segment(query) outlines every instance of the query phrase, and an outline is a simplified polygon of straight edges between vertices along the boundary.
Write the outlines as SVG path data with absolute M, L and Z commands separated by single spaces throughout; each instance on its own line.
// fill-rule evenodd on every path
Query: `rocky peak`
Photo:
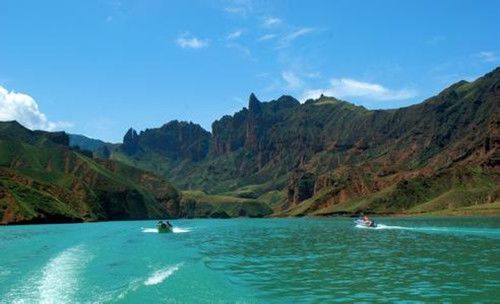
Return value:
M 249 99 L 249 113 L 246 126 L 246 132 L 245 147 L 253 149 L 257 147 L 259 135 L 260 135 L 260 123 L 262 119 L 262 110 L 261 103 L 252 92 Z
M 142 132 L 137 136 L 137 133 L 129 131 L 126 136 L 135 138 L 134 133 L 137 138 L 137 142 L 139 147 L 144 150 L 151 150 L 174 159 L 189 159 L 195 161 L 203 159 L 207 155 L 210 137 L 210 133 L 197 124 L 189 122 L 175 120 L 165 124 L 159 128 L 148 129 Z
M 261 103 L 252 92 L 250 96 L 249 99 L 249 109 L 250 113 L 253 113 L 258 114 L 262 112 Z
M 283 95 L 277 99 L 277 102 L 281 104 L 287 104 L 291 106 L 295 106 L 300 105 L 300 102 L 296 99 L 293 97 L 289 95 Z
M 135 153 L 138 149 L 138 145 L 139 137 L 136 131 L 132 128 L 130 128 L 125 135 L 123 139 L 123 143 L 122 148 L 126 153 L 131 154 Z
M 287 95 L 283 95 L 276 100 L 269 102 L 269 107 L 270 105 L 271 110 L 274 114 L 278 114 L 282 111 L 288 109 L 292 109 L 297 107 L 300 106 L 300 102 L 296 99 L 291 96 Z

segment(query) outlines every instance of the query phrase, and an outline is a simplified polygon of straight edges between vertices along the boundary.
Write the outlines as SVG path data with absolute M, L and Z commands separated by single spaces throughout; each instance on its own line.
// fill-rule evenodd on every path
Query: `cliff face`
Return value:
M 201 132 L 203 140 L 168 137 L 166 148 L 156 149 L 154 156 L 143 154 L 133 161 L 114 152 L 114 157 L 128 160 L 134 165 L 149 169 L 172 179 L 182 189 L 201 189 L 210 193 L 227 192 L 237 195 L 268 198 L 277 214 L 298 214 L 377 210 L 393 212 L 425 203 L 448 191 L 454 191 L 461 187 L 468 189 L 467 196 L 478 198 L 474 203 L 485 203 L 497 200 L 499 159 L 498 155 L 499 137 L 500 69 L 496 69 L 472 83 L 461 81 L 419 104 L 395 110 L 369 110 L 338 99 L 323 96 L 316 100 L 309 100 L 302 104 L 288 95 L 269 102 L 261 102 L 252 94 L 249 99 L 249 106 L 231 116 L 225 116 L 212 124 L 212 135 Z M 394 200 L 411 194 L 415 189 L 405 184 L 422 186 L 424 192 L 434 193 L 411 206 L 398 205 L 385 210 L 379 203 L 387 200 L 386 194 Z M 447 188 L 436 188 L 434 182 L 447 175 L 460 177 Z M 139 140 L 139 146 L 151 149 L 163 141 L 153 136 L 147 141 Z M 203 142 L 201 153 L 186 152 L 185 145 L 194 142 Z M 152 160 L 165 166 L 151 166 Z M 488 194 L 476 197 L 472 192 Z M 174 163 L 173 159 L 188 160 Z
M 255 150 L 259 148 L 260 141 L 265 134 L 270 131 L 274 124 L 283 121 L 285 115 L 293 109 L 301 105 L 297 100 L 289 96 L 283 96 L 277 100 L 264 103 L 258 100 L 252 92 L 249 98 L 249 106 L 236 113 L 232 116 L 225 116 L 221 119 L 216 121 L 212 124 L 212 130 L 213 132 L 211 142 L 211 154 L 215 156 L 235 151 L 243 147 L 251 150 Z
M 132 128 L 130 128 L 125 135 L 123 139 L 123 143 L 121 147 L 124 152 L 128 154 L 132 154 L 136 153 L 139 149 L 139 137 L 136 131 Z
M 248 117 L 246 123 L 245 143 L 245 147 L 249 149 L 256 149 L 258 146 L 258 142 L 264 130 L 264 122 L 262 110 L 260 101 L 256 98 L 253 92 L 250 96 L 249 101 Z
M 125 136 L 122 148 L 124 152 L 131 155 L 140 151 L 150 151 L 159 153 L 173 160 L 186 159 L 193 161 L 198 161 L 205 158 L 208 152 L 210 133 L 205 130 L 196 124 L 176 121 L 172 121 L 156 129 L 148 129 L 137 134 L 136 130 L 130 129 Z

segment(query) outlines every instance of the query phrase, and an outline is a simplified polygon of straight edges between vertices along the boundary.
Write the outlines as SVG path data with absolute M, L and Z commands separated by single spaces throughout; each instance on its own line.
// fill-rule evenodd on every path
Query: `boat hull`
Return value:
M 158 233 L 171 233 L 172 231 L 173 230 L 167 229 L 158 229 Z
M 158 233 L 169 233 L 173 232 L 173 228 L 167 225 L 158 225 L 157 227 Z
M 369 228 L 376 228 L 377 226 L 377 225 L 373 220 L 371 223 L 367 223 L 362 220 L 358 220 L 360 219 L 354 221 L 356 224 L 357 225 Z

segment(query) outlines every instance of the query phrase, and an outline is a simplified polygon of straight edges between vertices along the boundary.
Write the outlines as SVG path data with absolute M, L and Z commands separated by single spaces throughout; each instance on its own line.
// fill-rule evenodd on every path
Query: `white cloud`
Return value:
M 231 32 L 231 33 L 227 35 L 226 39 L 229 40 L 233 40 L 238 38 L 242 35 L 243 31 L 241 30 L 236 30 L 238 31 Z
M 224 8 L 224 12 L 231 14 L 235 14 L 244 16 L 251 13 L 253 10 L 253 5 L 252 0 L 230 0 L 228 4 L 230 4 Z
M 180 47 L 185 48 L 189 48 L 198 49 L 208 47 L 209 42 L 205 39 L 200 39 L 192 36 L 188 33 L 182 33 L 176 40 L 176 42 Z
M 478 54 L 478 57 L 484 62 L 494 62 L 498 60 L 499 59 L 499 55 L 497 53 L 489 51 L 483 51 Z
M 302 80 L 292 72 L 288 71 L 284 71 L 281 76 L 285 81 L 287 84 L 288 89 L 293 90 L 300 88 L 303 84 Z
M 38 105 L 34 99 L 29 95 L 12 91 L 9 92 L 6 88 L 0 86 L 0 121 L 5 121 L 16 120 L 24 126 L 30 129 L 40 129 L 50 131 L 63 128 L 71 127 L 73 124 L 66 122 L 57 122 L 49 121 L 44 113 L 40 112 Z
M 276 35 L 274 34 L 266 34 L 262 36 L 257 39 L 257 41 L 264 41 L 272 39 L 276 37 Z
M 321 89 L 307 90 L 303 95 L 303 100 L 318 98 L 321 94 L 338 98 L 355 97 L 360 97 L 379 101 L 400 100 L 408 99 L 416 96 L 417 92 L 414 90 L 405 88 L 397 90 L 389 89 L 379 84 L 364 82 L 352 79 L 344 78 L 335 78 L 330 80 L 330 87 L 325 89 Z
M 285 47 L 287 46 L 296 39 L 300 37 L 308 34 L 314 31 L 314 29 L 305 27 L 297 30 L 293 32 L 289 33 L 283 37 L 280 41 L 280 47 Z
M 267 27 L 271 27 L 279 25 L 282 23 L 282 20 L 278 18 L 272 17 L 268 17 L 270 18 L 266 18 L 263 23 L 263 26 Z

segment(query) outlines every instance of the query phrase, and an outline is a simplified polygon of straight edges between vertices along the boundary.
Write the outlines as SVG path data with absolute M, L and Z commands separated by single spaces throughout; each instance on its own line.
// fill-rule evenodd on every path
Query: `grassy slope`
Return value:
M 395 213 L 414 214 L 439 212 L 444 213 L 448 212 L 453 213 L 457 210 L 479 210 L 484 206 L 491 212 L 500 213 L 497 202 L 500 196 L 500 189 L 498 176 L 478 167 L 466 167 L 468 168 L 452 169 L 441 172 L 431 176 L 425 177 L 420 176 L 412 179 L 402 181 L 393 186 L 365 197 L 356 198 L 315 210 L 313 214 L 318 215 L 341 214 L 352 214 L 360 212 L 390 214 Z M 303 213 L 305 208 L 310 208 L 315 204 L 320 206 L 327 197 L 317 196 L 304 204 L 286 211 L 287 213 L 295 215 Z
M 271 208 L 264 202 L 255 199 L 243 198 L 233 196 L 217 195 L 209 195 L 202 191 L 184 191 L 182 194 L 182 198 L 181 203 L 184 207 L 185 212 L 184 216 L 189 217 L 216 217 L 223 218 L 244 216 L 253 217 L 260 217 L 270 215 L 272 212 Z
M 362 212 L 385 213 L 437 213 L 484 212 L 500 214 L 498 206 L 500 177 L 495 160 L 495 133 L 493 117 L 498 110 L 494 105 L 498 103 L 498 94 L 494 93 L 500 81 L 500 70 L 497 70 L 473 83 L 460 82 L 422 104 L 392 112 L 401 124 L 399 138 L 394 144 L 384 147 L 357 165 L 351 161 L 349 177 L 357 174 L 365 191 L 360 191 L 361 195 L 342 200 L 335 186 L 327 186 L 316 192 L 314 197 L 288 209 L 276 211 L 276 215 L 298 215 L 311 214 L 320 215 Z M 309 165 L 313 168 L 328 168 L 328 158 L 319 161 L 319 154 Z M 408 114 L 416 121 L 405 122 L 401 118 Z M 352 185 L 346 185 L 343 190 L 352 190 Z M 378 174 L 389 177 L 379 179 Z M 396 182 L 390 183 L 386 181 L 392 178 Z M 488 139 L 490 148 L 484 144 Z
M 171 215 L 178 203 L 178 195 L 176 190 L 164 180 L 144 171 L 120 163 L 108 161 L 98 162 L 63 146 L 55 144 L 18 125 L 3 122 L 0 126 L 0 218 L 2 222 L 47 221 L 68 221 L 160 217 Z

